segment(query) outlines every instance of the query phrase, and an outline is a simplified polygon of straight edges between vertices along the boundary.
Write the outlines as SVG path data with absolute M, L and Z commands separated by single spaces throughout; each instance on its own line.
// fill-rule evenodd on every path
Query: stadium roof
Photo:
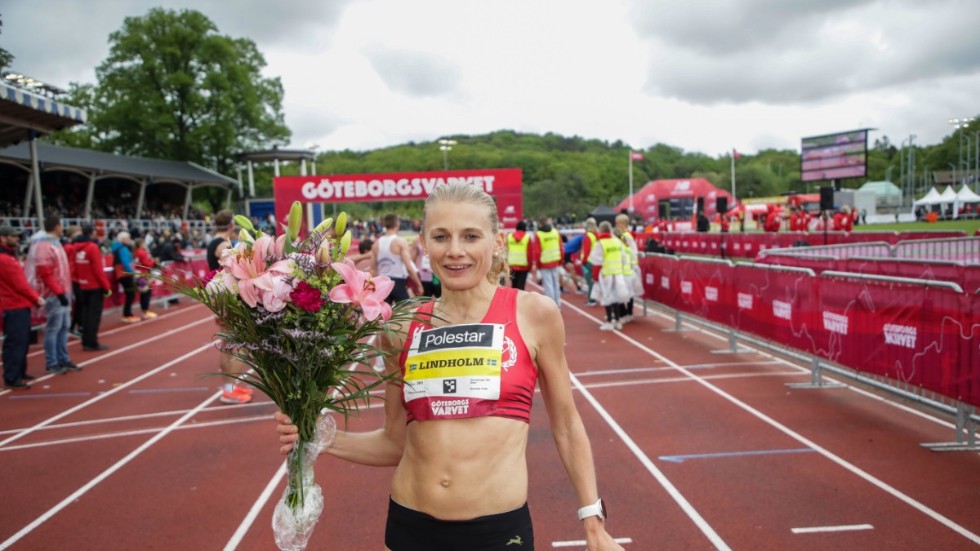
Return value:
M 77 124 L 86 122 L 86 111 L 32 93 L 26 90 L 0 82 L 0 148 L 28 139 L 33 131 L 37 135 L 50 133 Z
M 62 168 L 95 171 L 102 175 L 114 175 L 147 178 L 156 183 L 180 183 L 190 185 L 208 185 L 220 187 L 238 186 L 236 180 L 191 162 L 172 161 L 114 154 L 83 149 L 58 146 L 38 142 L 37 147 L 38 161 L 43 171 Z M 17 162 L 30 163 L 30 151 L 27 143 L 20 144 L 0 150 L 0 160 L 11 160 Z

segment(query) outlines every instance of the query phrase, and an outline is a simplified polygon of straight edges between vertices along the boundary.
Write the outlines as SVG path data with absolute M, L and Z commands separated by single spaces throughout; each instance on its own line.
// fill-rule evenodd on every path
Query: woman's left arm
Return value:
M 599 499 L 594 464 L 589 439 L 573 399 L 569 371 L 564 351 L 565 333 L 561 314 L 553 301 L 540 294 L 522 293 L 519 300 L 518 315 L 518 324 L 539 371 L 539 383 L 559 455 L 577 496 L 578 502 L 577 508 L 593 504 Z M 585 532 L 588 551 L 623 550 L 605 530 L 604 521 L 593 515 L 582 521 Z

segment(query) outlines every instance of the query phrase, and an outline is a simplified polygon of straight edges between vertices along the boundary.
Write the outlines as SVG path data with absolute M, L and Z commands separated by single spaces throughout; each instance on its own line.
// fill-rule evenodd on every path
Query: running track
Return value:
M 591 437 L 602 495 L 610 508 L 609 531 L 632 551 L 662 549 L 974 549 L 980 547 L 980 453 L 936 453 L 919 444 L 953 439 L 952 424 L 856 387 L 812 390 L 786 386 L 810 381 L 806 368 L 758 351 L 734 355 L 713 352 L 727 347 L 726 339 L 702 331 L 668 332 L 674 320 L 653 310 L 618 332 L 598 332 L 600 308 L 585 308 L 581 295 L 565 295 L 567 353 L 579 409 Z M 0 392 L 0 549 L 29 550 L 275 550 L 270 526 L 271 510 L 283 492 L 282 462 L 271 416 L 276 408 L 261 394 L 248 406 L 226 406 L 217 402 L 219 379 L 202 376 L 217 370 L 217 352 L 207 344 L 215 328 L 207 310 L 184 299 L 154 320 L 124 327 L 114 313 L 103 321 L 101 340 L 112 350 L 85 353 L 73 337 L 68 348 L 83 372 L 41 377 L 29 392 Z M 383 528 L 391 470 L 358 466 L 323 457 L 315 469 L 328 500 L 309 549 L 353 551 L 383 549 Z M 548 430 L 546 413 L 539 399 L 535 404 L 528 447 L 531 480 L 530 499 L 538 549 L 583 549 L 574 499 Z M 350 424 L 354 430 L 375 427 L 381 422 L 381 400 L 375 400 Z M 29 372 L 43 374 L 43 351 L 32 346 Z

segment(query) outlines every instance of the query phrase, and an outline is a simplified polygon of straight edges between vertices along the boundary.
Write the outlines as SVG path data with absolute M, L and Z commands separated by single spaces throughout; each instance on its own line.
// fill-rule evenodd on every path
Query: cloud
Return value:
M 392 90 L 414 96 L 427 97 L 450 95 L 460 83 L 460 73 L 453 63 L 440 55 L 384 48 L 371 48 L 365 53 L 380 77 Z
M 635 22 L 639 33 L 647 39 L 651 59 L 644 91 L 654 95 L 662 95 L 700 104 L 763 102 L 775 104 L 799 104 L 822 102 L 848 94 L 888 89 L 940 78 L 980 72 L 980 34 L 975 32 L 975 21 L 980 20 L 980 3 L 936 2 L 925 4 L 863 0 L 840 0 L 801 4 L 774 0 L 749 0 L 738 3 L 713 0 L 680 6 L 647 15 Z M 706 2 L 710 18 L 702 17 Z

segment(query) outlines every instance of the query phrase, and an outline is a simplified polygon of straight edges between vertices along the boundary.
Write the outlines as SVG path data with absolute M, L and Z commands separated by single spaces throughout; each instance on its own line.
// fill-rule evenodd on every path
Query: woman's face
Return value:
M 469 203 L 443 201 L 431 205 L 424 222 L 423 244 L 430 258 L 432 269 L 439 278 L 444 290 L 467 290 L 487 281 L 487 275 L 492 265 L 493 255 L 503 250 L 503 233 L 491 230 L 490 213 L 486 207 Z

